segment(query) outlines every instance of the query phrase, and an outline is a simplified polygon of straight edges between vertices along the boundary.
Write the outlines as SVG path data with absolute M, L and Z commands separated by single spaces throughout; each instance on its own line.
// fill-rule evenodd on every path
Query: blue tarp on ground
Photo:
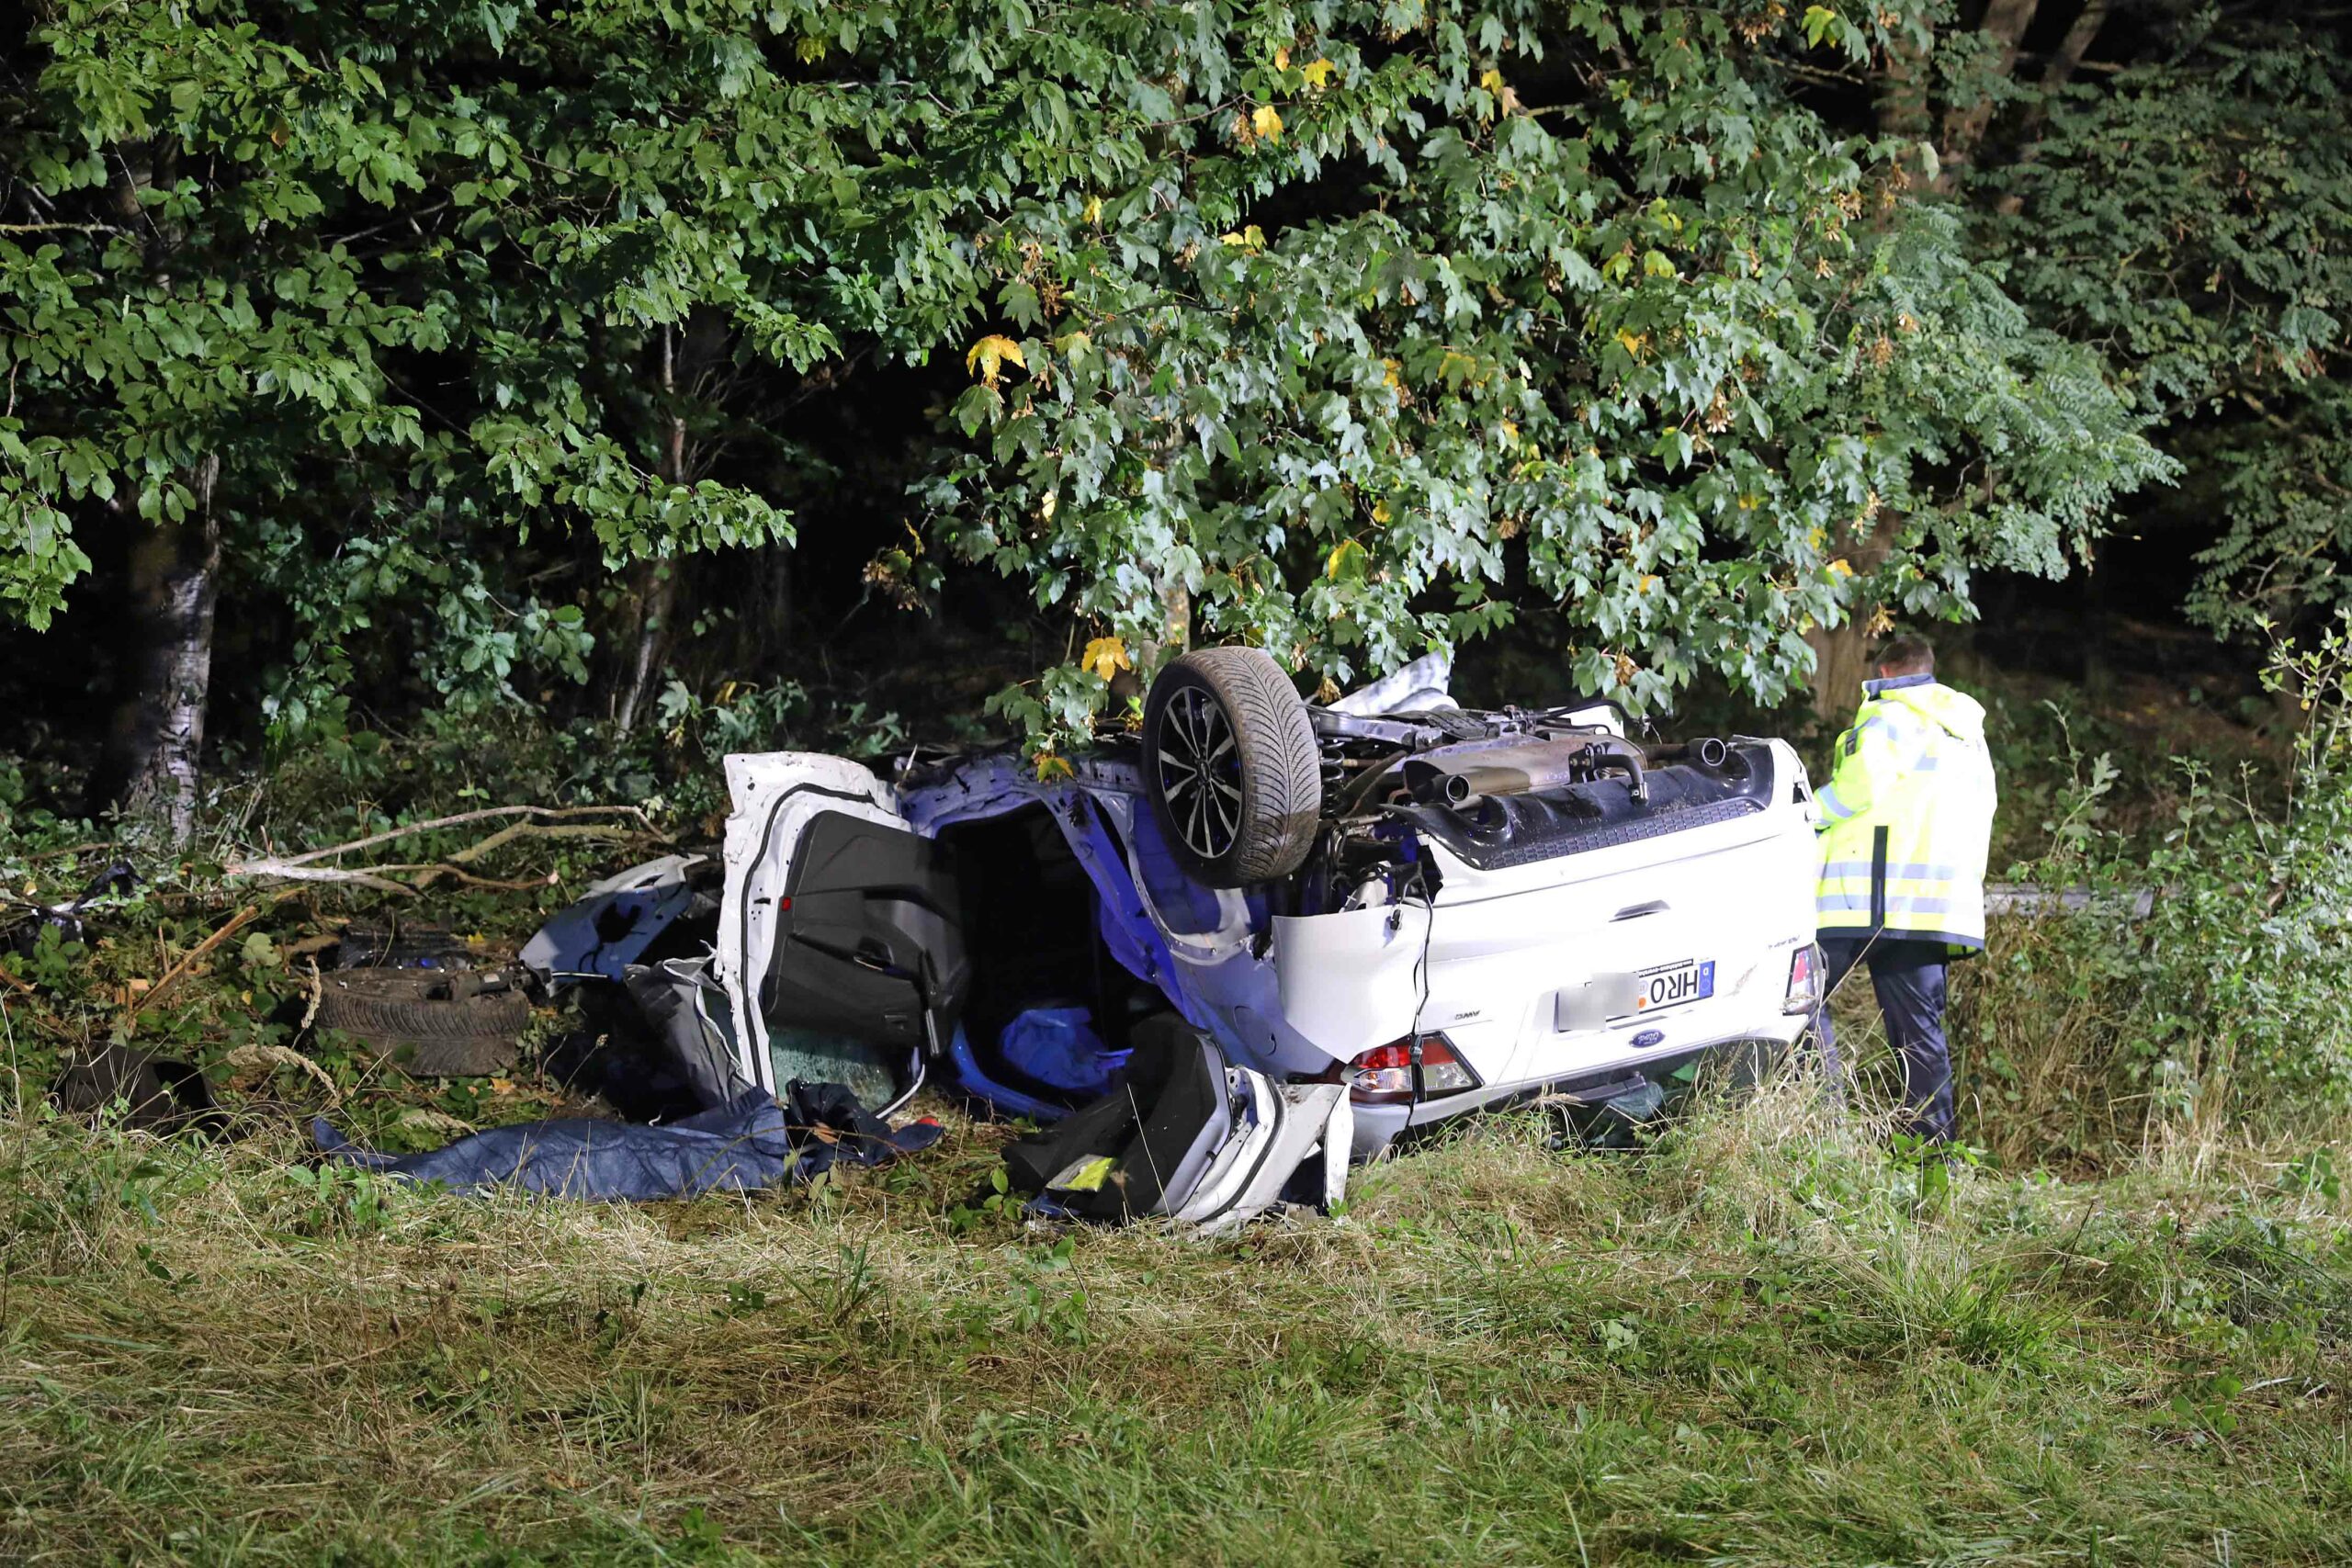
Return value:
M 788 1089 L 790 1108 L 761 1090 L 749 1090 L 723 1107 L 665 1124 L 630 1124 L 588 1118 L 566 1119 L 488 1130 L 432 1152 L 398 1156 L 353 1145 L 322 1118 L 313 1122 L 313 1135 L 320 1148 L 344 1163 L 479 1193 L 505 1186 L 556 1198 L 643 1201 L 759 1189 L 811 1179 L 840 1158 L 872 1166 L 934 1144 L 944 1131 L 934 1123 L 918 1122 L 895 1130 L 868 1113 L 840 1086 L 795 1083 Z

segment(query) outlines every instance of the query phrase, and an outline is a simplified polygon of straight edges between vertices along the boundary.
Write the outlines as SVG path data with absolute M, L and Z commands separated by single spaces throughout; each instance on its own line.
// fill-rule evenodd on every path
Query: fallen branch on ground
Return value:
M 377 891 L 413 896 L 416 889 L 405 884 L 394 882 L 368 871 L 303 865 L 289 862 L 266 858 L 239 863 L 223 869 L 224 876 L 235 877 L 271 878 L 297 882 L 358 886 Z
M 224 868 L 227 874 L 240 874 L 244 865 L 268 863 L 277 866 L 303 866 L 406 838 L 476 822 L 511 817 L 522 817 L 543 820 L 588 816 L 633 816 L 647 833 L 657 838 L 665 837 L 639 807 L 633 806 L 594 806 L 553 808 L 531 804 L 481 808 L 404 826 L 336 845 L 288 856 L 266 857 L 264 862 L 248 862 Z M 497 841 L 497 834 L 485 843 Z
M 560 807 L 510 806 L 486 808 L 428 820 L 325 848 L 284 856 L 271 855 L 239 860 L 223 868 L 223 876 L 348 886 L 410 897 L 439 879 L 451 878 L 467 886 L 503 891 L 519 891 L 540 886 L 537 880 L 510 881 L 484 878 L 466 869 L 501 847 L 526 838 L 628 839 L 643 835 L 667 841 L 640 807 L 627 805 Z M 440 862 L 348 867 L 319 863 L 339 856 L 420 834 L 503 818 L 526 818 L 510 824 Z M 634 818 L 635 824 L 550 820 L 582 816 Z M 397 875 L 412 876 L 409 882 L 392 880 Z
M 138 1000 L 130 1006 L 124 1019 L 126 1032 L 141 1014 L 154 1007 L 164 995 L 204 956 L 218 947 L 226 938 L 260 915 L 261 906 L 247 906 L 187 953 L 175 964 Z

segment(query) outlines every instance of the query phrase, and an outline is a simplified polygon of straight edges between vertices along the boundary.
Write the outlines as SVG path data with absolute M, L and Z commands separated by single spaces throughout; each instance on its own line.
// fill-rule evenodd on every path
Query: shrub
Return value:
M 2352 623 L 2339 622 L 2311 646 L 2279 645 L 2266 665 L 2265 685 L 2293 699 L 2301 713 L 2281 807 L 2261 804 L 2279 794 L 2246 770 L 2226 781 L 2195 760 L 2179 761 L 2186 793 L 2175 817 L 2153 843 L 2103 829 L 2100 805 L 2117 777 L 2109 758 L 2074 759 L 2074 783 L 2049 826 L 2052 848 L 2015 873 L 2021 881 L 2079 892 L 2084 908 L 1997 921 L 1988 957 L 1955 988 L 1962 1081 L 1973 1080 L 1983 1134 L 2002 1154 L 2091 1158 L 2177 1133 L 2209 1138 L 2228 1123 L 2253 1122 L 2268 1130 L 2352 1107 L 2352 987 L 2345 980 L 2352 894 Z

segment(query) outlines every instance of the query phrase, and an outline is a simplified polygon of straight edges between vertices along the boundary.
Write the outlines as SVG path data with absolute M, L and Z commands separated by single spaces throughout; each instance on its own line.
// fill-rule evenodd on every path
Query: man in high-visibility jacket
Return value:
M 1936 681 L 1933 648 L 1922 638 L 1904 635 L 1883 647 L 1853 725 L 1837 740 L 1832 778 L 1817 797 L 1823 817 L 1816 918 L 1827 987 L 1831 991 L 1859 964 L 1867 964 L 1892 1043 L 1902 1056 L 1910 1130 L 1934 1142 L 1949 1142 L 1956 1130 L 1952 1077 L 1943 1024 L 1948 963 L 1984 946 L 1984 881 L 1996 795 L 1980 703 Z M 1826 1002 L 1816 1022 L 1824 1068 L 1835 1078 L 1839 1069 Z

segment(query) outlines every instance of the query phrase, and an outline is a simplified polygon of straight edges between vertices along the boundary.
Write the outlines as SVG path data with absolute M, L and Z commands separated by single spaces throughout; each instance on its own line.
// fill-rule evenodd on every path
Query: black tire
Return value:
M 1307 710 L 1286 674 L 1266 652 L 1240 646 L 1193 649 L 1165 667 L 1155 679 L 1146 704 L 1143 735 L 1145 783 L 1159 826 L 1179 861 L 1192 875 L 1214 888 L 1239 887 L 1285 877 L 1303 863 L 1315 838 L 1321 805 L 1320 757 Z
M 503 973 L 407 969 L 356 969 L 324 976 L 315 1023 L 353 1036 L 381 1056 L 417 1077 L 462 1077 L 492 1075 L 514 1065 L 519 1053 L 519 1038 L 532 1015 L 528 998 Z

